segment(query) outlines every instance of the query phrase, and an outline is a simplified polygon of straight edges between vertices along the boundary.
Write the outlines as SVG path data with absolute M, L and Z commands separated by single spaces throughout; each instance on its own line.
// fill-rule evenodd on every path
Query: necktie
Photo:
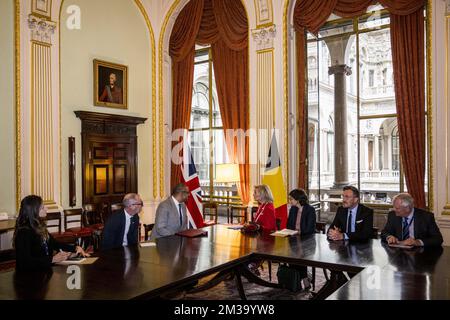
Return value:
M 180 226 L 182 226 L 182 205 L 180 202 L 179 207 L 179 214 L 180 222 Z
M 353 232 L 352 231 L 352 227 L 351 229 L 352 223 L 352 210 L 349 210 L 348 214 L 347 229 L 347 233 Z
M 405 217 L 403 219 L 403 226 L 402 239 L 405 240 L 409 238 L 409 228 L 408 219 L 409 218 Z

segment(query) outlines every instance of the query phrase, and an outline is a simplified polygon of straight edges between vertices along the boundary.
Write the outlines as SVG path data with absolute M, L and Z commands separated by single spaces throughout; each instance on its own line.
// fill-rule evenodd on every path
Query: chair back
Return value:
M 216 222 L 217 224 L 218 214 L 218 204 L 215 202 L 204 202 L 206 203 L 202 203 L 203 209 L 203 216 L 205 219 L 205 216 L 210 216 L 214 217 L 215 224 Z
M 230 207 L 231 213 L 231 221 L 229 222 L 233 223 L 233 219 L 234 217 L 239 218 L 243 218 L 245 223 L 246 221 L 247 223 L 247 212 L 248 206 L 234 205 Z M 240 213 L 242 214 L 239 214 Z
M 56 232 L 61 233 L 62 229 L 61 216 L 61 212 L 48 212 L 46 218 L 45 217 L 47 228 L 47 229 L 56 227 L 59 230 Z
M 324 222 L 316 222 L 316 233 L 320 233 L 325 234 L 326 232 L 326 223 Z
M 252 206 L 251 209 L 251 221 L 254 222 L 255 215 L 258 209 L 258 207 L 256 206 Z
M 81 228 L 82 226 L 83 228 L 82 216 L 83 210 L 80 208 L 76 209 L 68 209 L 64 210 L 64 229 L 67 230 L 68 228 L 68 224 L 71 223 L 79 223 Z M 71 219 L 69 222 L 68 218 L 71 217 Z
M 147 241 L 149 237 L 150 233 L 152 230 L 154 226 L 154 224 L 146 224 L 142 225 L 144 226 L 144 237 L 145 241 Z
M 113 213 L 115 211 L 123 209 L 124 207 L 122 203 L 114 203 L 116 204 L 111 204 L 111 213 Z
M 378 239 L 378 233 L 379 229 L 375 227 L 373 227 L 372 230 L 372 238 L 374 239 Z
M 97 205 L 93 204 L 87 204 L 83 205 L 83 218 L 82 216 L 84 226 L 88 226 L 96 224 L 103 224 L 103 219 L 102 215 L 99 211 L 99 207 Z

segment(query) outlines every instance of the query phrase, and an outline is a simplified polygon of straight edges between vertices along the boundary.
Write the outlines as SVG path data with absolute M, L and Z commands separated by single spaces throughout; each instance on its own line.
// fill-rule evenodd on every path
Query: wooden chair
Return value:
M 56 240 L 63 243 L 72 244 L 76 244 L 77 242 L 77 238 L 74 233 L 73 233 L 69 231 L 62 232 L 62 223 L 61 212 L 48 212 L 46 218 L 46 220 L 47 228 L 51 228 L 55 227 L 59 230 L 56 232 L 49 232 L 55 240 Z
M 379 235 L 379 229 L 375 227 L 373 227 L 372 230 L 372 238 L 374 239 L 378 239 Z
M 230 209 L 230 223 L 233 223 L 233 218 L 242 218 L 245 224 L 248 221 L 247 212 L 248 207 L 246 206 L 231 206 Z M 242 214 L 239 214 L 240 213 Z
M 205 202 L 207 203 L 203 203 L 203 217 L 205 221 L 205 224 L 209 225 L 213 224 L 208 222 L 207 222 L 205 218 L 207 216 L 213 217 L 214 219 L 214 224 L 217 224 L 218 218 L 218 206 L 216 202 Z
M 90 244 L 93 234 L 93 229 L 83 226 L 83 211 L 80 207 L 80 209 L 68 209 L 64 210 L 64 227 L 66 231 L 73 233 L 78 240 L 79 244 L 85 248 Z M 78 227 L 74 227 L 68 228 L 68 223 L 78 223 L 81 225 Z M 68 219 L 69 217 L 72 218 L 70 221 Z
M 116 204 L 111 204 L 111 211 L 110 209 L 111 213 L 112 213 L 119 210 L 122 210 L 124 207 L 122 203 L 114 203 Z
M 154 226 L 154 224 L 143 224 L 144 228 L 144 240 L 147 241 L 149 239 L 150 233 L 152 230 Z
M 103 217 L 97 206 L 94 204 L 85 204 L 82 209 L 83 209 L 82 215 L 83 225 L 87 228 L 92 229 L 92 237 L 93 241 L 94 251 L 98 250 L 100 245 L 102 233 L 104 228 Z

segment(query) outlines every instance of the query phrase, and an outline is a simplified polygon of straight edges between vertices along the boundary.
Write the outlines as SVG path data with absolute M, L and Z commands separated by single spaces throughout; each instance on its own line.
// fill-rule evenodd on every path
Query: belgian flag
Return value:
M 263 176 L 262 183 L 269 186 L 272 192 L 274 199 L 274 206 L 275 210 L 276 218 L 280 223 L 280 229 L 286 228 L 288 212 L 287 211 L 287 194 L 285 185 L 283 180 L 280 157 L 279 155 L 276 138 L 274 132 L 272 136 L 271 145 L 270 144 L 268 159 L 266 165 L 265 171 Z

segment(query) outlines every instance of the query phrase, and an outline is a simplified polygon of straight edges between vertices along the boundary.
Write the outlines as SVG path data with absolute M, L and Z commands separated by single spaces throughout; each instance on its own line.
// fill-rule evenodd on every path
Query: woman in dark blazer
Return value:
M 289 202 L 291 206 L 289 213 L 287 225 L 287 229 L 298 230 L 301 235 L 309 235 L 315 233 L 316 223 L 316 216 L 315 209 L 308 204 L 308 197 L 303 189 L 293 189 L 289 194 Z M 301 216 L 300 221 L 300 228 L 296 227 L 297 217 L 300 211 Z
M 45 219 L 47 212 L 41 197 L 34 195 L 29 195 L 22 200 L 19 215 L 17 218 L 13 241 L 16 252 L 16 269 L 21 270 L 28 271 L 48 269 L 55 263 L 66 260 L 73 253 L 81 254 L 83 256 L 88 256 L 81 247 L 63 244 L 56 241 L 49 233 L 45 223 Z M 57 251 L 56 255 L 53 254 Z
M 293 230 L 298 230 L 301 236 L 305 236 L 310 235 L 315 233 L 316 227 L 316 215 L 315 210 L 312 206 L 308 204 L 308 197 L 306 193 L 303 189 L 293 189 L 289 194 L 289 202 L 291 206 L 288 217 L 287 228 Z M 307 273 L 307 266 L 302 266 L 292 265 L 289 267 L 296 269 L 300 274 L 303 284 L 303 289 L 308 289 L 311 287 L 310 280 Z M 298 222 L 297 220 L 298 214 L 302 214 L 301 215 Z

